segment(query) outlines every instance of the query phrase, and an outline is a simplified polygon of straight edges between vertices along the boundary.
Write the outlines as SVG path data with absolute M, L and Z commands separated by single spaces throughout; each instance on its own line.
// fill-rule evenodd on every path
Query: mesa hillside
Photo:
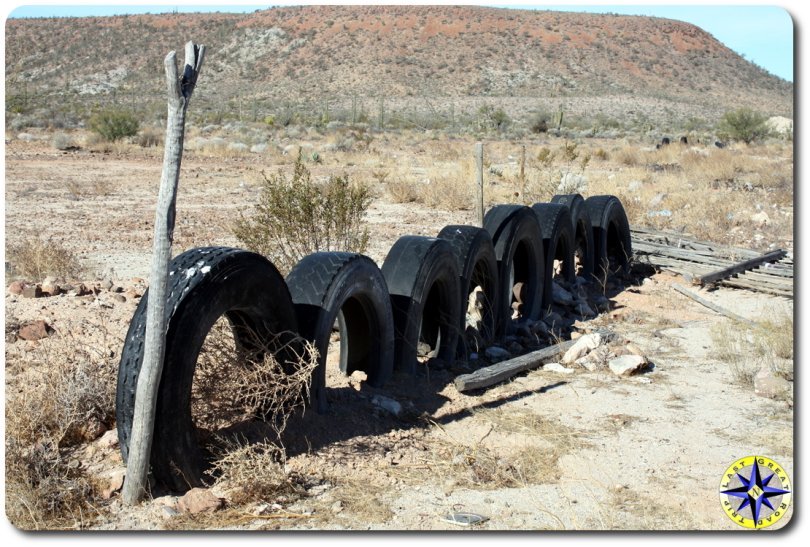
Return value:
M 657 18 L 466 7 L 385 6 L 314 6 L 278 8 L 246 14 L 173 14 L 86 18 L 11 19 L 6 23 L 6 80 L 8 101 L 16 101 L 45 118 L 74 122 L 82 111 L 107 101 L 120 102 L 158 116 L 162 110 L 162 56 L 193 33 L 194 39 L 210 47 L 205 87 L 197 98 L 197 115 L 259 120 L 267 115 L 335 118 L 376 119 L 383 100 L 389 125 L 464 125 L 483 104 L 503 108 L 510 117 L 527 123 L 532 114 L 564 110 L 571 123 L 585 129 L 603 126 L 643 130 L 712 124 L 727 110 L 747 106 L 771 116 L 793 117 L 793 85 L 772 75 L 734 53 L 703 30 L 687 23 Z M 60 51 L 59 63 L 54 63 L 53 51 Z

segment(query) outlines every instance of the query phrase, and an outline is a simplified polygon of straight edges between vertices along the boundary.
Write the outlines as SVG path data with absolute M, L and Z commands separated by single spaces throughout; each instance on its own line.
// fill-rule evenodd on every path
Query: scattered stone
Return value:
M 665 193 L 657 193 L 649 202 L 649 206 L 651 207 L 655 207 L 661 204 L 667 196 L 667 194 Z
M 21 281 L 15 281 L 8 285 L 8 292 L 13 295 L 21 295 L 25 287 L 25 283 Z
M 516 341 L 514 341 L 509 344 L 507 348 L 508 352 L 512 354 L 513 355 L 518 355 L 523 353 L 524 349 L 522 345 Z
M 623 347 L 632 354 L 644 357 L 645 355 L 643 351 L 634 344 L 630 342 L 629 342 Z
M 178 516 L 180 513 L 174 508 L 167 506 L 163 506 L 161 510 L 161 516 L 165 519 L 169 519 Z
M 116 427 L 105 432 L 98 440 L 97 444 L 100 448 L 111 449 L 115 448 L 119 445 L 118 432 Z
M 560 286 L 555 282 L 552 281 L 552 299 L 555 304 L 565 306 L 570 306 L 574 303 L 574 299 L 571 293 Z
M 608 363 L 610 370 L 615 374 L 619 376 L 629 376 L 645 368 L 648 363 L 647 359 L 639 355 L 623 355 L 610 360 Z
M 762 397 L 777 399 L 783 397 L 791 392 L 792 387 L 790 382 L 780 376 L 775 375 L 771 369 L 767 366 L 763 366 L 754 377 L 754 390 L 756 394 Z
M 593 299 L 593 303 L 597 309 L 601 313 L 606 313 L 610 311 L 610 301 L 606 296 L 599 295 Z
M 122 303 L 126 302 L 126 297 L 122 294 L 117 294 L 117 293 L 112 295 L 113 300 Z
M 62 293 L 62 289 L 55 279 L 55 278 L 49 276 L 44 279 L 41 285 L 41 289 L 44 295 L 51 296 L 56 296 Z
M 595 371 L 599 368 L 599 364 L 588 355 L 580 358 L 575 361 L 576 365 L 586 369 L 591 372 Z
M 754 223 L 761 227 L 766 225 L 771 221 L 769 216 L 766 211 L 762 211 L 755 214 L 751 215 L 750 220 Z
M 522 322 L 516 326 L 516 336 L 523 338 L 529 337 L 530 339 L 534 335 L 532 331 L 531 326 L 528 322 Z
M 569 348 L 563 356 L 561 362 L 566 365 L 574 362 L 599 346 L 602 342 L 602 336 L 598 333 L 592 333 L 580 337 L 571 348 Z
M 545 324 L 550 327 L 558 326 L 562 321 L 562 316 L 555 312 L 551 312 L 544 319 Z
M 30 286 L 26 286 L 23 288 L 22 295 L 25 298 L 39 298 L 43 296 L 43 294 L 40 285 L 32 285 Z
M 559 363 L 548 363 L 543 366 L 543 370 L 553 372 L 565 374 L 570 374 L 575 373 L 573 369 L 565 367 Z
M 332 504 L 330 508 L 333 513 L 339 513 L 344 510 L 343 509 L 343 504 L 341 500 L 337 500 Z
M 101 497 L 106 500 L 111 498 L 113 494 L 121 490 L 123 485 L 126 473 L 126 469 L 117 469 L 110 474 L 107 485 L 101 493 Z
M 194 488 L 190 490 L 178 500 L 178 508 L 182 513 L 196 514 L 206 512 L 214 512 L 222 507 L 223 500 L 211 493 L 209 489 L 201 488 Z
M 642 286 L 650 286 L 655 285 L 658 283 L 656 281 L 651 278 L 644 278 L 642 282 Z
M 570 335 L 570 339 L 572 340 L 576 340 L 580 338 L 582 335 L 583 334 L 577 331 L 572 331 Z
M 575 309 L 578 314 L 586 318 L 595 317 L 597 314 L 590 306 L 587 301 L 583 300 L 578 300 L 575 305 Z
M 536 335 L 548 335 L 549 331 L 548 325 L 543 320 L 534 321 L 531 325 L 531 332 Z
M 374 395 L 371 400 L 372 404 L 386 411 L 395 416 L 399 416 L 402 412 L 402 405 L 397 401 L 388 397 L 380 395 Z
M 628 190 L 632 192 L 636 192 L 640 190 L 643 186 L 643 185 L 642 181 L 636 180 L 632 180 L 628 185 Z
M 54 330 L 43 320 L 38 320 L 23 324 L 17 333 L 17 337 L 22 340 L 33 341 L 40 340 L 48 337 Z
M 92 442 L 101 437 L 108 429 L 106 425 L 99 419 L 93 416 L 87 418 L 85 422 L 79 425 L 76 430 L 76 434 L 79 440 L 83 442 Z
M 511 354 L 505 349 L 497 346 L 491 346 L 485 350 L 485 356 L 491 361 L 495 362 L 511 358 Z
M 81 468 L 81 462 L 77 459 L 73 459 L 68 462 L 67 468 L 74 470 Z
M 62 288 L 65 293 L 72 297 L 85 296 L 93 293 L 87 286 L 82 283 L 80 283 L 74 286 L 66 286 Z

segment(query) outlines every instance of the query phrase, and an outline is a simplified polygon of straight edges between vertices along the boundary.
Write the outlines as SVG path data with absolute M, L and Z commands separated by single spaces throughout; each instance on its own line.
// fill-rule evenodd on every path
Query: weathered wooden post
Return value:
M 476 176 L 476 201 L 475 205 L 477 213 L 479 227 L 483 227 L 484 223 L 484 208 L 483 185 L 483 143 L 479 142 L 475 144 Z
M 185 116 L 203 62 L 205 46 L 197 46 L 190 40 L 185 47 L 185 64 L 182 77 L 178 79 L 175 50 L 168 53 L 164 61 L 168 92 L 168 113 L 163 165 L 156 214 L 144 346 L 144 359 L 140 370 L 137 387 L 126 477 L 122 494 L 125 503 L 132 505 L 138 502 L 145 491 L 150 459 L 157 394 L 164 358 L 166 329 L 165 310 L 168 273 L 175 220 L 175 205 L 183 147 Z

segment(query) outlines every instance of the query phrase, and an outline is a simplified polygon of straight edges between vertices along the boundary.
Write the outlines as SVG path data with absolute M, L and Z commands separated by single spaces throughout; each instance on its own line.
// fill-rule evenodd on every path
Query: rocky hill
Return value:
M 206 108 L 242 107 L 305 101 L 347 108 L 361 98 L 363 110 L 372 116 L 379 96 L 392 108 L 407 109 L 409 104 L 446 112 L 446 104 L 459 104 L 459 111 L 501 100 L 510 113 L 565 105 L 566 110 L 653 119 L 669 116 L 699 117 L 711 120 L 731 108 L 748 105 L 769 115 L 793 116 L 793 84 L 772 75 L 739 56 L 700 28 L 686 23 L 661 18 L 450 6 L 314 6 L 277 8 L 245 14 L 174 14 L 81 18 L 10 19 L 6 25 L 6 92 L 13 100 L 47 98 L 48 102 L 103 102 L 128 96 L 132 102 L 159 100 L 164 92 L 162 57 L 189 39 L 209 46 L 198 98 Z

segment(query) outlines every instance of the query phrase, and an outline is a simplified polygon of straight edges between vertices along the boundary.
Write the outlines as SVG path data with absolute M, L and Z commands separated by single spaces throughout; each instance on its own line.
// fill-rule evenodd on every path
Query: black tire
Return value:
M 538 319 L 543 311 L 543 296 L 545 289 L 545 284 L 551 281 L 545 277 L 545 264 L 541 231 L 536 215 L 529 207 L 517 205 L 498 205 L 488 211 L 484 219 L 484 227 L 492 237 L 498 264 L 500 291 L 500 308 L 497 333 L 502 334 L 511 320 L 513 310 L 512 305 L 515 287 L 518 283 L 522 283 L 522 299 L 521 314 L 523 318 Z
M 546 263 L 545 275 L 549 282 L 545 283 L 544 306 L 548 307 L 552 302 L 551 280 L 554 274 L 554 259 L 562 261 L 562 277 L 569 283 L 574 281 L 575 274 L 574 257 L 574 241 L 573 224 L 567 207 L 559 204 L 537 203 L 532 206 L 539 223 L 543 240 L 543 246 Z
M 198 355 L 208 333 L 216 321 L 224 315 L 231 323 L 237 343 L 252 345 L 245 333 L 249 330 L 262 340 L 270 340 L 273 335 L 285 335 L 279 346 L 294 338 L 297 326 L 293 305 L 284 280 L 272 263 L 260 255 L 239 249 L 219 247 L 189 249 L 171 261 L 166 312 L 167 328 L 164 360 L 156 408 L 151 460 L 152 471 L 156 479 L 172 490 L 181 491 L 204 484 L 203 474 L 208 465 L 208 457 L 198 440 L 191 405 L 192 386 Z M 127 459 L 131 432 L 136 388 L 142 362 L 148 297 L 148 290 L 133 315 L 122 352 L 116 395 L 116 414 L 122 458 Z
M 408 374 L 416 374 L 418 343 L 425 342 L 432 348 L 438 358 L 446 362 L 452 362 L 455 357 L 459 332 L 458 318 L 461 308 L 458 268 L 450 244 L 442 239 L 414 236 L 403 236 L 397 240 L 387 255 L 381 270 L 388 286 L 393 311 L 396 335 L 394 369 Z
M 606 275 L 619 272 L 625 274 L 629 271 L 630 258 L 632 255 L 631 238 L 628 220 L 620 200 L 613 195 L 590 196 L 585 202 L 593 230 L 593 234 L 595 245 L 595 271 L 594 275 L 601 279 Z
M 595 258 L 593 231 L 588 213 L 585 207 L 585 199 L 579 194 L 570 194 L 568 195 L 556 195 L 552 198 L 551 203 L 566 205 L 569 209 L 574 234 L 575 244 L 574 249 L 575 259 L 579 264 L 579 270 L 576 274 L 591 282 L 594 270 Z
M 458 267 L 462 307 L 459 320 L 460 332 L 467 332 L 467 315 L 469 298 L 475 288 L 481 287 L 483 294 L 481 326 L 478 332 L 484 345 L 488 345 L 494 339 L 499 307 L 499 289 L 498 266 L 494 248 L 489 232 L 481 228 L 461 225 L 451 225 L 442 229 L 438 237 L 447 241 L 450 245 Z M 479 351 L 480 348 L 469 348 L 465 336 L 461 336 L 458 346 L 459 350 L 458 354 L 466 357 L 470 351 Z
M 380 387 L 390 378 L 393 369 L 394 347 L 394 323 L 387 285 L 377 265 L 368 257 L 358 254 L 342 252 L 318 252 L 305 257 L 292 269 L 286 279 L 295 308 L 301 335 L 315 346 L 319 352 L 318 367 L 312 376 L 311 395 L 312 405 L 321 413 L 328 411 L 326 392 L 326 358 L 333 327 L 337 319 L 341 329 L 340 370 L 346 375 L 358 370 L 365 371 L 369 385 Z

